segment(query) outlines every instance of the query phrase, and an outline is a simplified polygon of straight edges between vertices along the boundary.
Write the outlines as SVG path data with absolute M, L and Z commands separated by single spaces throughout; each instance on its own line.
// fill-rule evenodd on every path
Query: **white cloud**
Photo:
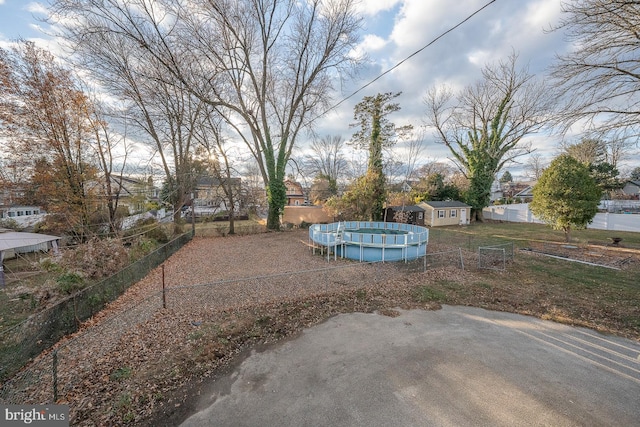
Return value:
M 40 14 L 46 16 L 48 12 L 46 6 L 41 3 L 35 2 L 31 2 L 33 3 L 29 3 L 26 7 L 26 10 L 34 14 Z
M 364 38 L 361 44 L 362 49 L 367 52 L 375 52 L 380 50 L 387 45 L 388 42 L 386 40 L 379 36 L 371 34 L 367 34 Z
M 391 10 L 394 7 L 402 2 L 402 0 L 365 0 L 358 3 L 358 8 L 361 13 L 365 15 L 372 16 L 382 12 Z

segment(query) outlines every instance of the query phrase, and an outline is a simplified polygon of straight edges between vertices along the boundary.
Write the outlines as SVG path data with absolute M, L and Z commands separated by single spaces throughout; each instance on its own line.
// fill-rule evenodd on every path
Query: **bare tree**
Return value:
M 199 151 L 205 155 L 205 160 L 207 164 L 209 173 L 217 180 L 224 196 L 224 202 L 228 212 L 229 224 L 229 229 L 228 234 L 235 234 L 235 215 L 237 208 L 237 200 L 240 196 L 238 187 L 235 183 L 240 179 L 233 177 L 236 172 L 233 164 L 232 153 L 233 149 L 228 142 L 223 132 L 223 120 L 215 113 L 214 109 L 209 106 L 205 109 L 204 120 L 198 123 L 195 134 L 196 140 L 199 145 Z
M 100 181 L 102 188 L 102 196 L 107 209 L 107 221 L 110 233 L 118 233 L 121 229 L 121 220 L 118 208 L 122 191 L 123 174 L 127 165 L 127 160 L 131 147 L 127 144 L 126 135 L 118 135 L 110 130 L 108 119 L 105 113 L 107 107 L 94 98 L 93 104 L 96 108 L 89 116 L 88 120 L 93 136 L 93 146 L 98 166 L 102 176 Z
M 156 62 L 200 99 L 215 107 L 246 144 L 258 163 L 267 191 L 269 203 L 267 227 L 278 230 L 281 213 L 287 196 L 284 182 L 286 167 L 299 134 L 326 108 L 337 76 L 342 76 L 357 62 L 352 53 L 361 23 L 355 12 L 355 0 L 311 0 L 303 2 L 292 0 L 223 0 L 217 1 L 177 0 L 55 0 L 53 12 L 67 19 L 67 37 L 82 45 L 88 34 L 105 33 L 132 41 L 137 50 L 152 56 Z M 93 43 L 93 50 L 107 49 L 101 45 Z
M 525 167 L 526 172 L 528 177 L 536 181 L 539 179 L 543 172 L 546 167 L 546 163 L 543 157 L 540 153 L 533 152 L 528 158 Z
M 615 167 L 619 167 L 622 161 L 631 157 L 637 151 L 632 148 L 637 140 L 633 135 L 630 135 L 630 129 L 624 128 L 608 132 L 600 137 L 605 142 L 605 161 Z
M 100 3 L 101 10 L 115 15 L 97 16 L 91 14 L 97 10 L 96 2 L 61 1 L 57 5 L 59 13 L 69 13 L 77 7 L 76 13 L 87 17 L 87 27 L 67 24 L 64 36 L 73 43 L 74 54 L 72 60 L 96 78 L 106 91 L 124 101 L 127 106 L 121 115 L 126 115 L 131 125 L 136 127 L 141 141 L 149 146 L 159 159 L 165 178 L 165 195 L 174 208 L 173 214 L 177 232 L 181 231 L 178 225 L 181 214 L 181 207 L 188 203 L 197 178 L 193 174 L 194 135 L 198 124 L 206 119 L 204 112 L 205 103 L 194 95 L 176 75 L 168 73 L 162 60 L 144 49 L 135 38 L 122 32 L 118 33 L 109 26 L 118 17 L 122 26 L 131 21 L 129 30 L 137 32 L 139 38 L 151 38 L 155 35 L 152 18 L 160 20 L 167 18 L 167 13 L 160 4 L 140 3 L 141 9 L 135 9 L 134 1 Z
M 341 136 L 327 136 L 313 140 L 310 146 L 310 153 L 305 160 L 305 169 L 309 171 L 312 176 L 326 178 L 331 186 L 335 189 L 346 168 L 347 162 L 343 154 L 343 150 L 345 142 Z
M 455 171 L 453 167 L 450 165 L 437 160 L 430 160 L 419 167 L 416 171 L 416 175 L 420 178 L 425 178 L 431 175 L 435 174 L 439 174 L 445 177 L 451 177 Z
M 399 164 L 400 168 L 397 175 L 404 181 L 410 181 L 416 178 L 417 170 L 417 162 L 421 159 L 426 147 L 424 137 L 424 129 L 420 128 L 407 139 L 406 143 L 401 143 L 394 147 L 389 154 L 389 157 Z
M 347 166 L 345 172 L 345 179 L 350 182 L 354 182 L 357 178 L 365 174 L 367 169 L 368 155 L 364 150 L 360 150 L 351 148 L 345 155 L 345 157 L 347 160 Z
M 633 129 L 633 136 L 637 137 L 640 123 L 640 95 L 638 91 L 640 80 L 640 47 L 638 43 L 638 29 L 640 25 L 640 15 L 637 2 L 624 0 L 575 0 L 562 3 L 564 17 L 554 30 L 564 31 L 573 50 L 558 57 L 551 74 L 566 104 L 560 111 L 559 118 L 566 129 L 580 121 L 585 121 L 587 128 L 608 131 L 619 129 Z
M 471 183 L 465 200 L 471 205 L 476 220 L 482 221 L 482 209 L 489 205 L 490 189 L 495 177 L 505 164 L 530 152 L 530 147 L 521 143 L 523 137 L 541 130 L 549 120 L 553 102 L 544 84 L 535 80 L 526 67 L 520 70 L 516 69 L 517 55 L 513 53 L 507 60 L 483 69 L 483 79 L 476 84 L 466 88 L 456 95 L 447 89 L 431 89 L 424 100 L 427 106 L 427 121 L 435 130 L 439 141 L 448 147 L 454 161 Z

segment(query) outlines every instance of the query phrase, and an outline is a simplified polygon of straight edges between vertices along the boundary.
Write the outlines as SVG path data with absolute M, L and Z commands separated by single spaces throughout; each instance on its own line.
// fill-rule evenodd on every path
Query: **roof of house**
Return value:
M 210 176 L 206 176 L 204 177 L 199 177 L 197 181 L 197 186 L 202 187 L 215 187 L 220 186 L 227 183 L 227 179 L 230 184 L 236 186 L 241 184 L 241 178 L 234 177 L 230 178 L 224 178 L 224 177 L 220 179 L 216 177 Z
M 423 204 L 433 208 L 469 208 L 472 207 L 468 205 L 459 201 L 424 201 L 420 203 Z
M 36 233 L 18 232 L 4 232 L 0 234 L 0 251 L 30 246 L 60 239 L 60 237 Z
M 514 194 L 514 197 L 532 197 L 533 195 L 533 187 L 531 186 L 527 186 L 527 187 L 518 192 L 519 193 Z

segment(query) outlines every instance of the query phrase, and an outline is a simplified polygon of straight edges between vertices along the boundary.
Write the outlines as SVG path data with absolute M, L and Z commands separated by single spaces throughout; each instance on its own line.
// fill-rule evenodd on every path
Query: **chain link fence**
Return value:
M 88 287 L 47 309 L 34 314 L 24 321 L 0 333 L 0 382 L 9 378 L 31 359 L 57 343 L 61 338 L 77 331 L 80 323 L 93 316 L 109 303 L 117 299 L 127 288 L 147 275 L 149 271 L 156 267 L 188 242 L 191 238 L 191 233 L 186 233 L 171 241 L 120 271 L 114 275 L 100 282 Z
M 80 332 L 66 342 L 43 353 L 0 387 L 0 401 L 4 404 L 24 404 L 76 400 L 74 394 L 81 385 L 99 383 L 101 378 L 111 375 L 110 368 L 105 365 L 108 354 L 115 354 L 127 345 L 129 338 L 137 333 L 154 334 L 156 324 L 170 316 L 169 322 L 180 323 L 197 320 L 204 316 L 211 316 L 226 309 L 241 309 L 245 307 L 314 295 L 327 294 L 337 290 L 356 289 L 365 284 L 372 284 L 391 279 L 399 273 L 393 264 L 349 262 L 341 265 L 318 269 L 183 286 L 164 287 L 158 282 L 158 291 L 141 301 L 92 327 Z M 82 398 L 74 408 L 74 412 L 84 410 Z
M 514 257 L 514 244 L 511 242 L 487 246 L 482 246 L 478 247 L 478 269 L 489 269 L 502 271 L 506 270 L 506 265 L 507 261 L 513 261 Z

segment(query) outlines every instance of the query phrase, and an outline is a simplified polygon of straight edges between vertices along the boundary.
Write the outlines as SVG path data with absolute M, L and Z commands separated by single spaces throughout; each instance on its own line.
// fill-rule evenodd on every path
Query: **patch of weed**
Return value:
M 126 366 L 124 366 L 117 369 L 111 373 L 110 378 L 111 380 L 116 381 L 121 381 L 128 378 L 132 375 L 132 369 Z
M 446 300 L 446 295 L 441 291 L 424 286 L 420 286 L 416 288 L 416 294 L 415 296 L 417 301 L 421 303 L 432 302 L 442 302 Z
M 488 283 L 484 282 L 475 282 L 474 285 L 483 288 L 488 289 L 492 289 L 492 285 Z

